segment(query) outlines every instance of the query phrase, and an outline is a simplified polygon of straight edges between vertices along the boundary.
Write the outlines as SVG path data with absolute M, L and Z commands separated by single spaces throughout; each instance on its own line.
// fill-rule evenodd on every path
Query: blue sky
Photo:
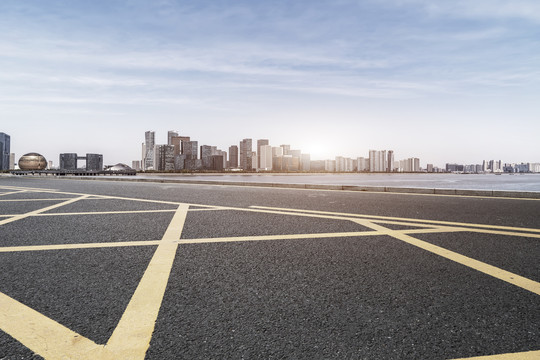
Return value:
M 467 0 L 441 1 L 415 0 L 351 1 L 140 1 L 63 1 L 1 0 L 0 9 L 0 131 L 12 135 L 12 150 L 17 156 L 37 150 L 57 165 L 59 152 L 103 153 L 106 164 L 138 160 L 145 130 L 156 130 L 157 143 L 165 143 L 167 130 L 177 130 L 202 144 L 216 145 L 224 150 L 244 138 L 269 138 L 271 145 L 289 144 L 322 159 L 338 156 L 367 156 L 369 149 L 394 149 L 397 158 L 420 157 L 422 166 L 429 162 L 443 167 L 446 162 L 478 163 L 485 159 L 500 159 L 504 162 L 540 162 L 540 1 Z

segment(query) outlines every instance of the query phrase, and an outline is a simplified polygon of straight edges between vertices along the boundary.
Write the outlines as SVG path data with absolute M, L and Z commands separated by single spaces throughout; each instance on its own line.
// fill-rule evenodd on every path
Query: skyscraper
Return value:
M 386 156 L 386 150 L 379 151 L 373 150 L 369 150 L 369 160 L 370 164 L 369 168 L 370 168 L 369 172 L 385 172 L 387 169 L 387 164 L 388 160 Z
M 178 131 L 169 130 L 167 134 L 167 138 L 168 140 L 167 145 L 173 145 L 172 140 L 173 137 L 177 137 L 178 135 Z
M 205 145 L 201 145 L 200 148 L 200 157 L 202 161 L 202 167 L 206 169 L 210 169 L 212 166 L 212 158 L 210 158 L 214 155 L 217 155 L 217 149 L 215 146 Z
M 155 131 L 145 131 L 145 142 L 143 146 L 144 157 L 143 160 L 143 170 L 150 170 L 154 169 L 154 157 L 155 135 Z
M 198 149 L 198 142 L 196 141 L 189 141 L 187 142 L 183 142 L 183 155 L 187 156 L 186 157 L 186 160 L 195 160 L 197 159 Z
M 310 154 L 301 154 L 301 170 L 304 171 L 310 171 L 311 169 L 311 163 Z
M 10 147 L 10 136 L 2 132 L 0 132 L 0 171 L 3 170 L 9 170 Z
M 229 167 L 232 168 L 238 168 L 238 146 L 234 145 L 233 145 L 229 147 Z
M 15 168 L 15 153 L 10 153 L 9 162 L 9 170 L 14 170 Z
M 357 171 L 360 172 L 365 171 L 369 171 L 369 158 L 359 157 L 357 159 Z
M 266 144 L 267 145 L 261 145 L 259 148 L 258 159 L 259 157 L 258 167 L 259 169 L 264 170 L 272 170 L 272 148 L 270 145 Z
M 389 150 L 387 154 L 387 166 L 386 171 L 389 172 L 393 172 L 394 170 L 394 154 L 393 150 Z
M 154 170 L 165 171 L 170 171 L 175 170 L 174 146 L 170 145 L 155 145 L 155 151 Z
M 175 155 L 183 154 L 183 143 L 186 142 L 190 141 L 190 137 L 188 136 L 172 136 L 170 142 L 171 140 L 171 144 L 168 145 L 174 145 L 174 151 Z
M 240 143 L 240 148 L 239 146 L 240 154 L 240 168 L 244 170 L 252 170 L 252 139 L 243 139 Z
M 269 145 L 269 140 L 267 139 L 258 139 L 257 142 L 257 156 L 258 168 L 262 168 L 261 163 L 261 147 L 267 145 Z

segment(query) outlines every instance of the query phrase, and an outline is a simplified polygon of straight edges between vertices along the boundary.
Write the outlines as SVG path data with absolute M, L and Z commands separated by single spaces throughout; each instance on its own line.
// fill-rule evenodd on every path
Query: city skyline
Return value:
M 254 3 L 245 1 L 188 3 L 181 1 L 146 2 L 142 1 L 49 2 L 8 0 L 0 2 L 0 52 L 0 91 L 2 131 L 11 135 L 13 152 L 20 156 L 33 150 L 56 162 L 60 152 L 103 153 L 105 163 L 127 163 L 140 157 L 135 144 L 140 143 L 140 134 L 151 128 L 160 129 L 155 143 L 167 144 L 166 129 L 174 129 L 224 150 L 242 138 L 269 139 L 278 144 L 292 144 L 317 159 L 364 156 L 372 149 L 392 149 L 404 158 L 416 156 L 441 168 L 446 162 L 477 163 L 488 157 L 506 162 L 539 162 L 540 152 L 533 135 L 540 133 L 540 111 L 536 94 L 540 93 L 540 44 L 539 40 L 540 4 L 534 1 L 459 1 L 435 4 L 428 0 L 344 1 L 329 3 L 321 1 Z

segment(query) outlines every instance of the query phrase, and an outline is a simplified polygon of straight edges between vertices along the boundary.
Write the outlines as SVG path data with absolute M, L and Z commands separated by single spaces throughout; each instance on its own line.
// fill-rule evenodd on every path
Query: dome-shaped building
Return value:
M 19 158 L 18 165 L 21 170 L 29 171 L 30 170 L 44 170 L 47 166 L 47 161 L 44 156 L 38 153 L 28 153 Z
M 127 165 L 122 163 L 119 163 L 117 164 L 107 168 L 106 170 L 109 171 L 132 171 L 133 169 Z

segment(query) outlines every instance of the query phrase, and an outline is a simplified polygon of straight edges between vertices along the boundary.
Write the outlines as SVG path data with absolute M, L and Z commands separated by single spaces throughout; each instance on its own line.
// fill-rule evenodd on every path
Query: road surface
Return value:
M 66 180 L 4 177 L 0 179 L 0 359 L 296 359 L 454 359 L 484 356 L 488 359 L 540 359 L 540 199 L 493 198 L 202 185 Z

